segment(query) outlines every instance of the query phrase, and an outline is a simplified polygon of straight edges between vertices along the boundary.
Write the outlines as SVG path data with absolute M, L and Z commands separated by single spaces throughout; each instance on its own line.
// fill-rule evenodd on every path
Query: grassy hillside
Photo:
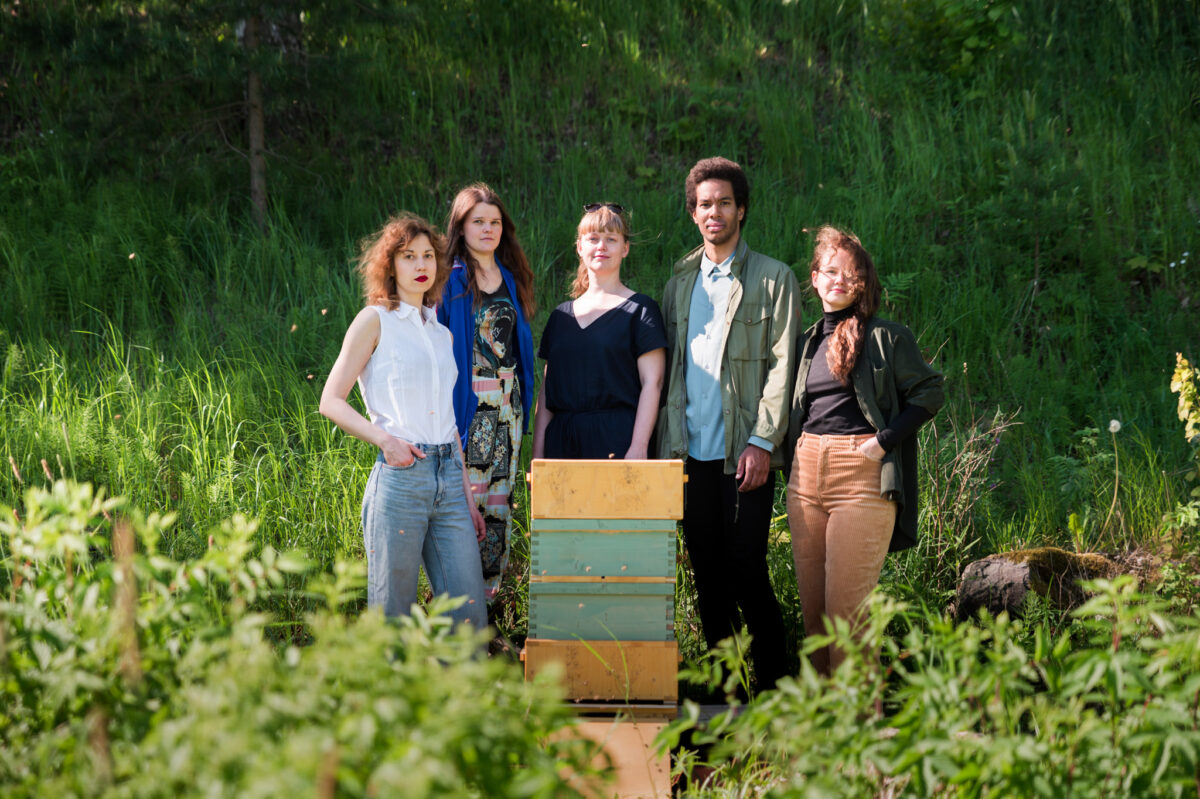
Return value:
M 948 407 L 925 432 L 924 544 L 890 564 L 884 583 L 895 593 L 940 602 L 962 563 L 998 548 L 1047 542 L 1108 549 L 1160 544 L 1162 515 L 1181 497 L 1187 451 L 1167 385 L 1176 350 L 1197 359 L 1200 305 L 1200 14 L 1195 0 L 928 3 L 653 0 L 410 3 L 351 17 L 333 0 L 306 11 L 302 52 L 265 55 L 270 231 L 262 236 L 250 219 L 235 6 L 211 2 L 187 17 L 154 0 L 136 13 L 123 3 L 3 3 L 0 147 L 0 455 L 14 467 L 0 479 L 0 502 L 16 504 L 22 486 L 62 475 L 97 483 L 147 509 L 179 512 L 164 544 L 176 558 L 201 552 L 211 526 L 239 511 L 260 519 L 259 538 L 279 548 L 300 547 L 322 564 L 361 550 L 357 509 L 372 454 L 315 413 L 321 384 L 360 300 L 350 267 L 357 240 L 401 208 L 441 221 L 459 185 L 485 179 L 505 197 L 537 274 L 541 316 L 562 298 L 574 270 L 573 233 L 582 203 L 610 199 L 632 209 L 636 237 L 625 275 L 631 286 L 658 297 L 673 260 L 700 240 L 683 207 L 682 179 L 696 158 L 722 153 L 747 167 L 753 189 L 745 235 L 751 246 L 804 270 L 812 247 L 807 231 L 826 221 L 853 228 L 877 258 L 887 290 L 884 314 L 907 323 L 948 378 Z M 778 589 L 795 612 L 786 543 L 774 563 Z

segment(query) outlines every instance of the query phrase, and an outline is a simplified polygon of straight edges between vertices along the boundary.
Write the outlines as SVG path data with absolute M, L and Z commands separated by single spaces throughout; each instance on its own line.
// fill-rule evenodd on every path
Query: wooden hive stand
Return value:
M 656 755 L 652 743 L 656 734 L 677 712 L 678 647 L 674 627 L 676 524 L 682 518 L 684 474 L 682 461 L 536 460 L 531 467 L 531 538 L 529 604 L 529 636 L 521 655 L 527 680 L 552 664 L 560 665 L 567 694 L 582 715 L 579 733 L 598 743 L 612 761 L 617 776 L 616 796 L 670 796 L 668 754 Z

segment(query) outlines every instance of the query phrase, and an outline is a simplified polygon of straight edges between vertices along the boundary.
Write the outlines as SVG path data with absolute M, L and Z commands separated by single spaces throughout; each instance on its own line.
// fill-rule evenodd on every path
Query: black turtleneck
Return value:
M 812 434 L 857 435 L 877 432 L 864 415 L 859 407 L 853 386 L 841 384 L 828 368 L 827 353 L 830 337 L 839 323 L 853 315 L 853 307 L 838 311 L 824 313 L 824 322 L 818 332 L 819 342 L 808 372 L 806 387 L 807 409 L 803 431 Z
M 839 323 L 853 314 L 853 307 L 839 311 L 825 312 L 823 324 L 817 333 L 820 339 L 808 373 L 806 385 L 806 412 L 803 431 L 811 434 L 856 435 L 875 433 L 880 446 L 888 453 L 933 416 L 924 407 L 910 404 L 883 430 L 877 432 L 864 415 L 860 407 L 852 384 L 843 386 L 832 374 L 828 367 L 827 356 L 829 338 Z

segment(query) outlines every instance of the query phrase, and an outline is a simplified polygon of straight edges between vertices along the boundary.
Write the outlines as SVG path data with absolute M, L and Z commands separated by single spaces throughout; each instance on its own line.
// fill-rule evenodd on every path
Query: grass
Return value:
M 0 96 L 12 116 L 2 129 L 0 184 L 0 456 L 16 467 L 0 481 L 0 501 L 16 505 L 24 484 L 61 476 L 95 482 L 149 510 L 180 513 L 165 545 L 179 558 L 202 550 L 210 528 L 237 511 L 258 518 L 261 543 L 303 550 L 327 569 L 339 555 L 360 555 L 359 500 L 372 455 L 316 414 L 317 395 L 360 298 L 350 267 L 356 241 L 401 207 L 441 221 L 458 186 L 480 178 L 494 184 L 508 204 L 536 271 L 542 323 L 574 273 L 573 232 L 583 202 L 611 199 L 633 209 L 634 245 L 623 276 L 632 287 L 658 297 L 674 260 L 699 240 L 683 209 L 682 180 L 696 158 L 720 152 L 747 165 L 754 190 L 745 235 L 751 246 L 804 270 L 812 246 L 805 231 L 827 221 L 852 227 L 868 245 L 893 289 L 885 314 L 909 324 L 948 379 L 949 405 L 923 435 L 927 473 L 922 547 L 890 562 L 883 583 L 895 593 L 941 603 L 965 561 L 998 549 L 1058 542 L 1113 549 L 1156 545 L 1160 518 L 1181 496 L 1180 466 L 1187 458 L 1167 384 L 1175 350 L 1195 356 L 1200 166 L 1194 83 L 1200 36 L 1194 2 L 1005 4 L 1018 38 L 987 28 L 989 49 L 967 68 L 923 70 L 913 49 L 958 65 L 957 22 L 937 18 L 945 36 L 912 39 L 871 26 L 871 14 L 900 14 L 902 3 L 671 1 L 477 3 L 455 0 L 440 11 L 410 5 L 395 24 L 359 19 L 340 28 L 314 11 L 304 65 L 282 61 L 268 77 L 270 232 L 262 237 L 249 220 L 238 122 L 225 109 L 241 100 L 238 80 L 184 67 L 225 50 L 213 44 L 225 21 L 180 30 L 174 48 L 144 49 L 126 63 L 104 60 L 83 46 L 106 19 L 109 37 L 163 42 L 167 7 L 153 2 L 141 22 L 111 2 L 92 2 L 88 15 L 22 8 L 4 41 L 14 75 Z M 782 534 L 770 557 L 778 593 L 796 620 L 787 543 Z M 134 101 L 138 94 L 190 113 L 160 119 Z M 506 623 L 521 632 L 522 588 L 514 582 Z M 963 452 L 987 455 L 977 472 L 956 472 Z M 1115 440 L 1087 434 L 1115 417 L 1124 427 Z M 1014 421 L 997 439 L 979 436 L 998 416 Z M 60 51 L 40 44 L 51 29 L 75 44 Z M 280 612 L 295 617 L 303 603 L 299 595 Z

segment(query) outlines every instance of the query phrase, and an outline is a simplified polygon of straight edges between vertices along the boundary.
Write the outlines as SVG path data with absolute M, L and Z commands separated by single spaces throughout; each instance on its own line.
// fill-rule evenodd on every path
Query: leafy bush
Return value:
M 7 796 L 204 796 L 366 795 L 547 797 L 564 795 L 560 767 L 588 774 L 586 747 L 559 733 L 570 717 L 553 682 L 525 683 L 512 665 L 482 657 L 480 636 L 466 628 L 451 630 L 444 599 L 393 625 L 374 612 L 350 619 L 337 610 L 358 593 L 362 570 L 340 562 L 334 575 L 310 581 L 314 603 L 324 607 L 306 617 L 302 634 L 282 635 L 271 618 L 253 609 L 306 567 L 300 559 L 268 549 L 252 554 L 255 524 L 238 517 L 214 532 L 210 548 L 193 562 L 176 562 L 155 550 L 171 518 L 141 516 L 85 486 L 59 481 L 50 490 L 30 489 L 23 509 L 4 508 L 1 526 L 8 597 L 0 604 L 0 776 Z M 269 641 L 303 637 L 311 644 L 276 646 Z
M 805 663 L 799 676 L 737 713 L 726 713 L 703 725 L 693 704 L 669 732 L 673 741 L 689 733 L 693 742 L 711 746 L 703 763 L 713 770 L 703 796 L 742 796 L 739 786 L 751 779 L 772 796 L 988 795 L 1033 797 L 1194 796 L 1200 764 L 1200 626 L 1191 615 L 1170 616 L 1163 600 L 1136 592 L 1130 577 L 1088 584 L 1096 597 L 1074 612 L 1075 630 L 1056 634 L 1044 623 L 1026 626 L 1003 615 L 957 626 L 946 618 L 913 610 L 886 599 L 876 602 L 864 641 L 857 644 L 843 624 L 829 635 L 808 637 L 807 650 L 835 641 L 853 653 L 829 681 L 821 678 Z M 722 667 L 712 666 L 712 679 L 735 685 L 726 675 L 738 669 L 737 658 L 727 658 Z M 883 632 L 897 622 L 909 629 L 898 641 Z M 874 654 L 882 649 L 884 667 L 878 667 Z

